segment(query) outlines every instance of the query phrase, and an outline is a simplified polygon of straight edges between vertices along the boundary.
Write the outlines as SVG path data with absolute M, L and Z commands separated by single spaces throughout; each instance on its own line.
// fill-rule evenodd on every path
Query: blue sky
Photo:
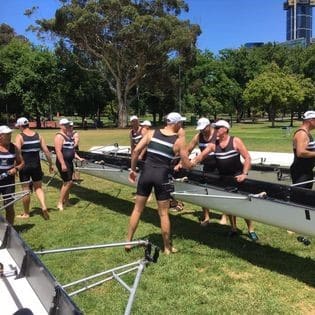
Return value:
M 241 0 L 237 1 L 233 0 L 186 0 L 190 8 L 189 14 L 183 14 L 183 18 L 188 19 L 193 23 L 199 24 L 202 30 L 202 33 L 198 40 L 198 47 L 203 50 L 207 49 L 215 53 L 224 48 L 237 48 L 248 42 L 285 42 L 286 32 L 285 22 L 286 18 L 286 13 L 283 9 L 283 4 L 284 0 Z M 36 36 L 30 32 L 25 31 L 28 25 L 33 23 L 34 19 L 45 18 L 52 17 L 59 4 L 59 0 L 0 0 L 0 23 L 6 23 L 12 26 L 18 34 L 23 34 L 32 41 L 36 43 Z M 23 11 L 33 6 L 38 6 L 39 8 L 33 20 L 24 16 Z M 314 28 L 314 19 L 313 20 L 313 30 Z

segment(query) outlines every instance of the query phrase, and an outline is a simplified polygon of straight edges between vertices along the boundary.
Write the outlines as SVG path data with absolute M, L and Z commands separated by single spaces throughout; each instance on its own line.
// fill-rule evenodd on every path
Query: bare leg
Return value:
M 224 225 L 228 224 L 227 223 L 227 215 L 224 213 L 223 213 L 219 222 L 219 224 Z
M 5 212 L 6 210 L 6 219 L 8 223 L 12 225 L 14 224 L 14 220 L 15 216 L 14 207 L 12 203 L 11 205 L 7 206 Z
M 130 217 L 127 235 L 127 241 L 132 241 L 134 234 L 136 230 L 142 213 L 146 203 L 148 197 L 136 195 L 136 199 L 134 207 L 132 213 Z M 131 249 L 131 245 L 126 245 L 124 250 L 128 251 Z
M 229 215 L 230 225 L 231 223 L 231 229 L 232 231 L 236 231 L 237 229 L 236 220 L 236 216 Z
M 171 230 L 171 226 L 169 216 L 169 200 L 165 200 L 161 201 L 157 201 L 158 205 L 158 211 L 160 218 L 161 230 L 164 246 L 164 253 L 168 255 L 168 254 L 177 252 L 177 251 L 172 245 L 170 239 Z
M 210 219 L 210 215 L 209 210 L 208 208 L 203 208 L 205 207 L 202 208 L 203 212 L 203 220 L 201 222 L 201 226 L 205 226 L 209 224 Z
M 45 201 L 45 197 L 44 192 L 42 188 L 42 182 L 40 181 L 38 181 L 33 183 L 35 192 L 39 201 L 41 206 L 42 212 L 44 219 L 49 219 L 49 215 L 47 209 L 47 207 Z
M 24 211 L 21 215 L 17 215 L 17 219 L 18 218 L 26 219 L 29 218 L 30 202 L 30 194 L 26 194 L 22 199 L 23 207 Z M 29 184 L 23 184 L 22 187 L 23 191 L 29 191 L 30 189 L 30 188 Z
M 248 232 L 253 232 L 254 230 L 253 221 L 252 220 L 244 219 L 246 223 L 248 228 Z
M 61 188 L 59 200 L 57 206 L 57 208 L 61 211 L 63 211 L 63 204 L 66 197 L 67 195 L 69 198 L 69 193 L 71 188 L 73 184 L 72 181 L 67 181 L 69 182 L 64 182 Z

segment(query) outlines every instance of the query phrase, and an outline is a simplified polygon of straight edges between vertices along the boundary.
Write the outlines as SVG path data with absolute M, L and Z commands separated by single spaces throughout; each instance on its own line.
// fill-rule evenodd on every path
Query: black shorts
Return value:
M 36 166 L 30 166 L 26 165 L 19 173 L 19 177 L 21 182 L 29 181 L 31 178 L 33 182 L 41 181 L 43 177 L 43 174 L 42 169 L 40 164 Z
M 63 182 L 67 182 L 72 181 L 73 171 L 74 173 L 73 161 L 71 160 L 72 161 L 65 160 L 65 163 L 67 167 L 67 171 L 65 172 L 62 171 L 61 165 L 58 159 L 56 161 L 56 166 L 58 170 L 63 181 Z
M 148 197 L 154 187 L 155 196 L 158 201 L 162 201 L 170 199 L 170 190 L 169 179 L 170 169 L 161 167 L 156 167 L 149 165 L 145 165 L 143 170 L 140 176 L 137 187 L 137 195 Z
M 12 201 L 13 201 L 12 193 L 13 195 L 15 192 L 15 185 L 13 185 L 15 182 L 15 178 L 14 176 L 10 176 L 2 180 L 0 180 L 0 194 L 3 195 L 1 196 L 6 195 L 3 199 L 4 201 L 4 205 Z M 6 185 L 11 185 L 9 186 Z M 2 186 L 7 186 L 5 187 Z

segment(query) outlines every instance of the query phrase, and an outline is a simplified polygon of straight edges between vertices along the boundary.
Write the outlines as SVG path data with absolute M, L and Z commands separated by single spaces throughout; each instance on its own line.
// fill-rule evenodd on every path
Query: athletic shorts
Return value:
M 162 201 L 170 199 L 170 190 L 169 179 L 170 169 L 161 167 L 156 167 L 149 165 L 145 165 L 143 170 L 140 176 L 137 187 L 137 195 L 148 197 L 152 191 L 152 188 L 154 188 L 155 195 L 157 200 Z
M 19 177 L 21 182 L 29 181 L 31 178 L 33 182 L 41 181 L 43 177 L 43 173 L 41 167 L 41 165 L 36 165 L 38 166 L 25 166 L 19 173 Z
M 67 171 L 65 172 L 62 171 L 61 165 L 58 159 L 56 161 L 56 166 L 58 170 L 63 181 L 63 182 L 67 182 L 72 181 L 72 178 L 74 170 L 73 164 L 72 160 L 70 161 L 65 160 L 66 165 L 67 167 Z
M 3 203 L 4 205 L 12 201 L 13 199 L 12 194 L 16 193 L 15 192 L 15 185 L 12 185 L 13 184 L 15 183 L 15 178 L 14 176 L 10 176 L 2 180 L 0 180 L 0 193 L 2 196 L 5 195 L 7 196 L 3 197 L 4 202 Z M 11 185 L 11 186 L 4 187 L 2 186 L 7 186 L 5 185 Z

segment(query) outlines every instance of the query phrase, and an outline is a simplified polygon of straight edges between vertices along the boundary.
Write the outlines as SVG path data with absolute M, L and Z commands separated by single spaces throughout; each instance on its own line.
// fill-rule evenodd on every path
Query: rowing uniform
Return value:
M 213 172 L 216 168 L 216 163 L 215 152 L 210 152 L 207 157 L 203 160 L 202 165 L 203 163 L 203 171 L 206 172 Z M 215 144 L 216 138 L 216 134 L 213 134 L 211 138 L 208 140 L 205 139 L 202 133 L 199 133 L 199 143 L 198 145 L 201 152 L 206 148 L 209 143 L 211 143 Z
M 67 171 L 65 172 L 62 171 L 61 164 L 57 157 L 56 161 L 56 166 L 60 173 L 61 177 L 64 182 L 72 181 L 72 177 L 74 170 L 73 164 L 73 160 L 75 156 L 74 139 L 61 133 L 56 133 L 60 135 L 61 135 L 64 139 L 62 146 L 62 150 L 61 150 L 65 163 L 67 167 Z
M 9 148 L 6 152 L 0 151 L 0 192 L 2 195 L 6 195 L 13 194 L 15 191 L 15 185 L 14 187 L 15 180 L 15 176 L 7 174 L 8 170 L 14 168 L 15 164 L 16 157 L 15 146 L 13 143 L 10 143 Z M 4 200 L 4 204 L 6 204 L 13 200 L 11 196 L 7 196 Z M 4 185 L 10 185 L 12 186 L 2 187 Z
M 40 160 L 40 156 L 39 154 L 41 149 L 40 138 L 38 132 L 31 136 L 26 135 L 23 132 L 20 134 L 23 140 L 23 144 L 21 147 L 21 153 L 23 158 L 25 162 L 25 166 L 19 173 L 20 181 L 22 182 L 27 181 L 31 178 L 33 182 L 41 181 L 43 176 Z
M 132 129 L 130 132 L 131 138 L 131 142 L 133 147 L 135 147 L 140 141 L 142 139 L 142 135 L 141 130 L 143 128 L 138 128 L 136 131 Z
M 178 137 L 177 134 L 169 136 L 162 134 L 160 130 L 155 130 L 152 138 L 147 148 L 147 154 L 143 169 L 138 182 L 137 191 L 137 195 L 149 197 L 153 187 L 154 188 L 156 199 L 160 201 L 170 199 L 170 193 L 168 185 L 170 174 L 172 170 L 172 163 L 176 158 L 173 150 L 173 146 Z
M 220 175 L 223 175 L 236 176 L 241 174 L 243 170 L 243 165 L 241 162 L 240 153 L 234 148 L 233 143 L 234 137 L 230 136 L 229 142 L 225 148 L 222 148 L 219 143 L 219 140 L 216 140 L 216 147 L 215 151 L 216 165 L 218 169 Z
M 293 146 L 294 160 L 290 168 L 291 177 L 293 183 L 300 183 L 305 181 L 309 181 L 313 180 L 313 169 L 315 165 L 315 158 L 308 158 L 298 157 L 296 153 L 296 148 L 297 147 Z M 306 150 L 311 151 L 315 151 L 315 142 L 312 137 L 310 133 L 307 132 L 303 129 L 299 129 L 295 132 L 294 136 L 297 132 L 302 131 L 306 133 L 309 139 L 309 142 L 306 149 Z M 313 184 L 312 182 L 303 185 L 299 185 L 299 187 L 307 188 L 312 189 Z

